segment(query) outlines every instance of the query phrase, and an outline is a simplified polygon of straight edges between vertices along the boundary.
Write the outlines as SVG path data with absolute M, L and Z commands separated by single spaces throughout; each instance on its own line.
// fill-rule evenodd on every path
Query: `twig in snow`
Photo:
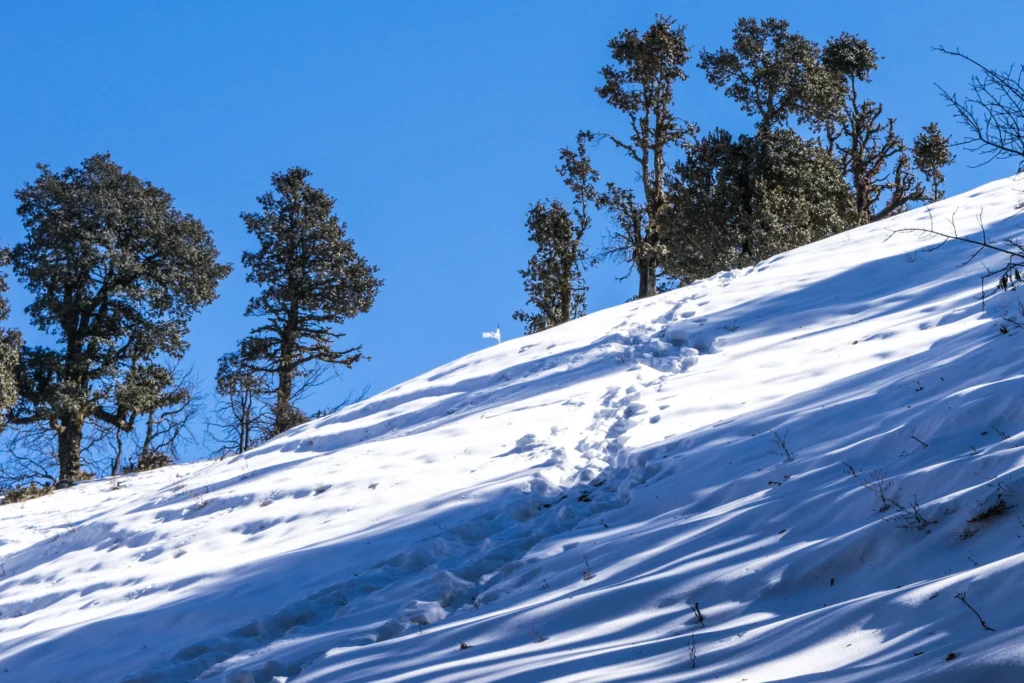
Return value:
M 691 609 L 695 615 L 698 623 L 702 628 L 705 626 L 704 622 L 704 618 L 701 611 L 699 607 L 699 603 L 695 602 L 691 607 Z
M 920 444 L 925 448 L 927 448 L 928 444 L 922 441 L 922 440 L 915 436 L 913 436 L 909 437 L 916 441 Z
M 531 627 L 531 636 L 536 643 L 540 643 L 546 641 L 548 638 L 539 633 L 534 627 Z
M 792 462 L 794 459 L 794 455 L 789 449 L 787 443 L 788 432 L 781 435 L 774 429 L 770 431 L 772 435 L 772 442 L 776 449 L 777 450 L 768 450 L 769 454 L 776 455 L 780 457 L 783 457 L 786 462 Z
M 977 616 L 982 626 L 985 630 L 995 632 L 995 629 L 987 625 L 983 618 L 981 616 L 966 600 L 966 592 L 965 591 L 955 595 L 956 599 L 960 600 L 964 604 Z
M 593 579 L 595 575 L 592 571 L 587 558 L 584 554 L 583 556 L 585 563 L 585 567 L 582 572 L 583 580 L 586 581 Z
M 689 646 L 689 654 L 691 665 L 691 669 L 696 669 L 696 651 L 695 636 L 691 633 L 691 640 Z

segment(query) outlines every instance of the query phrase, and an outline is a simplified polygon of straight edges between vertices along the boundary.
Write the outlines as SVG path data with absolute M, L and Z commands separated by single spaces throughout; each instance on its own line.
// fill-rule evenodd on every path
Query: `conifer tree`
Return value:
M 241 357 L 252 372 L 267 372 L 276 378 L 271 437 L 306 421 L 305 415 L 294 405 L 303 387 L 323 366 L 350 366 L 365 358 L 361 344 L 339 350 L 335 344 L 345 336 L 339 328 L 345 321 L 369 311 L 383 282 L 376 277 L 377 269 L 356 252 L 353 240 L 346 236 L 347 226 L 334 215 L 335 199 L 307 182 L 310 171 L 297 167 L 271 176 L 272 190 L 258 197 L 261 211 L 241 214 L 248 230 L 260 242 L 257 252 L 244 251 L 242 262 L 248 270 L 247 281 L 257 285 L 262 291 L 250 300 L 244 315 L 262 319 L 241 344 Z
M 654 22 L 642 35 L 635 29 L 624 30 L 608 43 L 614 62 L 600 70 L 604 81 L 596 90 L 599 96 L 628 118 L 630 130 L 628 137 L 605 134 L 634 164 L 641 184 L 642 197 L 638 198 L 633 189 L 610 183 L 599 198 L 598 205 L 611 213 L 616 227 L 602 256 L 628 263 L 639 275 L 638 298 L 648 297 L 657 293 L 664 252 L 663 236 L 666 202 L 665 192 L 668 168 L 667 156 L 673 148 L 681 147 L 685 139 L 694 133 L 695 127 L 679 119 L 672 110 L 675 86 L 688 78 L 683 68 L 691 56 L 683 27 L 667 16 L 657 15 Z
M 51 346 L 23 347 L 18 369 L 19 399 L 9 418 L 14 425 L 37 424 L 56 432 L 60 487 L 70 485 L 82 476 L 81 451 L 83 431 L 90 420 L 123 432 L 133 431 L 136 418 L 162 402 L 161 398 L 173 382 L 160 360 L 180 358 L 188 347 L 185 337 L 192 315 L 215 299 L 217 285 L 231 269 L 217 262 L 218 253 L 208 232 L 199 220 L 174 208 L 172 197 L 165 191 L 123 170 L 106 153 L 88 158 L 78 167 L 56 172 L 41 164 L 38 178 L 15 192 L 26 236 L 11 252 L 14 273 L 34 298 L 26 310 L 35 326 L 55 339 Z
M 17 369 L 22 339 L 20 332 L 12 329 L 0 328 L 0 431 L 6 426 L 7 413 L 16 403 L 18 399 Z M 10 306 L 5 294 L 8 290 L 6 275 L 0 271 L 0 323 L 8 318 L 10 311 Z M 10 262 L 10 251 L 6 249 L 0 249 L 0 267 L 7 267 Z
M 708 80 L 716 89 L 723 88 L 726 95 L 735 100 L 748 115 L 757 117 L 757 131 L 765 131 L 788 125 L 793 118 L 802 123 L 811 123 L 817 115 L 822 102 L 834 100 L 840 89 L 835 78 L 821 66 L 821 50 L 818 45 L 799 34 L 791 32 L 788 21 L 775 18 L 762 19 L 741 18 L 733 30 L 733 45 L 729 48 L 720 48 L 717 52 L 701 51 L 699 67 L 705 71 Z
M 911 157 L 901 136 L 895 132 L 895 118 L 884 118 L 882 104 L 861 97 L 859 85 L 870 82 L 872 73 L 878 68 L 879 55 L 865 40 L 846 33 L 827 42 L 822 55 L 823 66 L 843 78 L 845 89 L 842 109 L 834 120 L 826 122 L 830 147 L 834 146 L 841 170 L 851 186 L 854 208 L 861 224 L 879 220 L 904 212 L 913 203 L 927 199 L 929 194 L 916 175 Z M 939 190 L 939 185 L 933 185 L 932 195 Z M 941 139 L 937 126 L 932 132 Z M 932 168 L 930 178 L 937 180 Z
M 914 141 L 913 152 L 915 165 L 920 171 L 931 188 L 925 200 L 932 202 L 940 200 L 945 196 L 943 187 L 945 180 L 944 168 L 952 164 L 954 157 L 950 150 L 950 137 L 942 135 L 937 123 L 933 122 L 923 128 Z
M 538 202 L 528 211 L 526 223 L 529 239 L 536 244 L 536 250 L 525 269 L 519 271 L 524 281 L 524 287 L 528 295 L 528 303 L 535 308 L 535 313 L 517 309 L 512 318 L 524 323 L 527 335 L 542 331 L 585 314 L 585 289 L 578 255 L 578 229 L 564 206 L 558 201 L 548 202 Z
M 536 244 L 536 252 L 531 258 L 526 269 L 520 271 L 529 302 L 537 311 L 516 310 L 512 318 L 525 323 L 527 334 L 541 331 L 586 314 L 586 294 L 588 290 L 582 274 L 590 264 L 590 257 L 583 240 L 591 224 L 590 208 L 595 204 L 597 197 L 596 183 L 599 177 L 590 160 L 586 146 L 594 140 L 591 133 L 581 131 L 577 136 L 575 149 L 565 148 L 560 150 L 561 164 L 556 168 L 573 197 L 572 214 L 559 202 L 538 202 L 528 211 L 526 225 L 530 240 Z
M 747 266 L 788 250 L 845 230 L 852 221 L 848 189 L 833 160 L 815 141 L 803 139 L 790 129 L 760 130 L 754 135 L 735 138 L 719 128 L 693 145 L 685 161 L 675 164 L 668 188 L 669 207 L 666 223 L 666 271 L 684 283 L 728 269 Z

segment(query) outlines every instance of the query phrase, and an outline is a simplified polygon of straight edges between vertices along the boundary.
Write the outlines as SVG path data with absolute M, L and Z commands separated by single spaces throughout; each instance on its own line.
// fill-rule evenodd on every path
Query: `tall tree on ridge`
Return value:
M 11 425 L 42 424 L 57 434 L 60 486 L 69 486 L 82 476 L 81 443 L 87 421 L 94 420 L 126 433 L 133 430 L 136 418 L 158 403 L 174 379 L 162 369 L 161 358 L 179 359 L 188 347 L 185 337 L 192 315 L 215 299 L 217 285 L 231 270 L 217 261 L 219 254 L 201 221 L 176 209 L 169 193 L 124 171 L 106 154 L 89 157 L 78 167 L 55 172 L 40 164 L 38 178 L 15 192 L 27 236 L 10 253 L 14 272 L 34 299 L 27 309 L 34 326 L 56 338 L 55 346 L 23 347 L 18 372 L 20 398 L 9 418 Z
M 538 332 L 586 314 L 586 293 L 588 289 L 583 278 L 583 272 L 590 264 L 590 258 L 583 239 L 592 222 L 588 209 L 595 204 L 597 193 L 595 187 L 598 177 L 587 152 L 587 145 L 594 139 L 591 133 L 579 132 L 575 149 L 563 148 L 560 152 L 561 163 L 556 169 L 573 196 L 572 214 L 559 202 L 538 202 L 528 211 L 526 225 L 530 240 L 538 246 L 526 269 L 520 271 L 528 297 L 528 303 L 533 305 L 537 312 L 517 310 L 512 318 L 525 323 L 527 334 Z
M 383 282 L 375 276 L 378 271 L 356 252 L 353 240 L 346 236 L 347 225 L 334 214 L 335 199 L 307 182 L 310 171 L 297 167 L 271 175 L 272 190 L 257 198 L 262 211 L 241 214 L 248 230 L 261 245 L 256 252 L 245 251 L 241 261 L 248 270 L 247 281 L 260 286 L 261 292 L 250 300 L 244 315 L 263 319 L 241 343 L 241 358 L 254 371 L 271 373 L 276 379 L 271 437 L 306 421 L 305 415 L 294 405 L 302 382 L 324 366 L 350 366 L 365 358 L 361 344 L 341 350 L 334 347 L 344 335 L 338 328 L 347 320 L 370 309 Z
M 879 56 L 866 40 L 846 33 L 827 41 L 822 57 L 824 66 L 844 79 L 845 93 L 842 112 L 835 121 L 828 123 L 842 173 L 849 179 L 855 209 L 861 224 L 883 219 L 905 211 L 912 203 L 928 199 L 929 193 L 917 178 L 912 160 L 903 139 L 895 132 L 895 118 L 883 118 L 882 104 L 860 97 L 858 84 L 870 82 L 872 72 L 877 69 Z M 945 140 L 936 125 L 931 131 L 933 145 Z M 923 173 L 927 178 L 938 180 L 935 167 Z M 929 157 L 932 163 L 943 157 L 934 148 Z M 933 183 L 932 196 L 939 191 L 941 183 Z M 942 166 L 952 162 L 947 150 L 948 160 Z M 925 158 L 915 155 L 913 161 Z
M 636 165 L 644 196 L 639 200 L 632 189 L 609 183 L 599 198 L 599 205 L 611 213 L 616 229 L 602 255 L 629 263 L 639 274 L 638 299 L 658 293 L 658 279 L 664 252 L 662 237 L 666 200 L 665 196 L 667 165 L 666 155 L 672 148 L 682 146 L 686 138 L 694 134 L 696 127 L 679 119 L 672 111 L 675 86 L 687 78 L 684 68 L 690 57 L 683 27 L 667 16 L 657 15 L 654 22 L 642 35 L 635 29 L 624 30 L 608 43 L 614 62 L 602 68 L 603 84 L 596 88 L 597 95 L 628 117 L 631 133 L 625 138 L 604 134 Z
M 793 118 L 802 123 L 813 123 L 822 102 L 834 101 L 841 93 L 841 85 L 821 64 L 821 50 L 818 45 L 799 34 L 791 32 L 788 21 L 771 17 L 759 21 L 752 18 L 740 18 L 733 31 L 732 48 L 720 48 L 717 52 L 701 51 L 699 67 L 705 71 L 708 80 L 716 89 L 724 88 L 726 95 L 735 100 L 748 115 L 757 117 L 756 129 L 761 132 L 788 125 Z

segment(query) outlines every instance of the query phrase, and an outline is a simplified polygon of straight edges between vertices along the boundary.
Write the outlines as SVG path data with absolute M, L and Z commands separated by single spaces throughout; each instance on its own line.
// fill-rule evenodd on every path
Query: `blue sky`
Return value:
M 22 235 L 12 191 L 35 175 L 35 162 L 72 166 L 94 152 L 109 151 L 121 165 L 171 192 L 180 207 L 205 221 L 226 260 L 239 265 L 242 250 L 254 246 L 238 216 L 268 188 L 270 173 L 299 164 L 313 171 L 312 182 L 329 190 L 360 252 L 379 267 L 386 283 L 372 312 L 345 325 L 351 341 L 362 343 L 373 358 L 320 389 L 307 407 L 323 406 L 368 383 L 374 393 L 483 346 L 481 332 L 500 324 L 506 339 L 522 333 L 510 314 L 525 302 L 518 271 L 531 253 L 522 222 L 530 202 L 564 194 L 555 170 L 558 148 L 571 143 L 578 128 L 616 131 L 624 124 L 594 93 L 609 38 L 624 27 L 645 27 L 658 11 L 685 22 L 694 51 L 726 45 L 738 16 L 779 16 L 819 43 L 844 30 L 866 37 L 885 58 L 868 95 L 883 102 L 907 139 L 932 119 L 954 135 L 959 133 L 934 84 L 962 90 L 970 72 L 959 62 L 930 51 L 931 46 L 961 47 L 986 63 L 1005 67 L 1016 60 L 1024 7 L 1002 2 L 858 3 L 856 15 L 832 2 L 300 2 L 5 3 L 0 10 L 0 228 L 0 240 L 11 245 Z M 252 291 L 238 268 L 221 287 L 219 300 L 194 320 L 189 358 L 210 389 L 217 357 L 232 348 L 252 324 L 241 315 Z M 711 88 L 695 65 L 677 95 L 677 112 L 707 130 L 718 125 L 742 133 L 751 125 L 735 104 Z M 616 282 L 624 267 L 608 263 L 588 273 L 591 311 L 620 303 L 635 292 L 634 281 Z M 1011 173 L 1016 166 L 1008 163 L 969 168 L 979 160 L 964 151 L 947 177 L 950 194 Z M 631 169 L 606 145 L 594 154 L 604 179 L 630 180 Z M 26 330 L 25 297 L 12 282 L 13 323 Z M 592 237 L 596 246 L 605 230 L 600 220 Z

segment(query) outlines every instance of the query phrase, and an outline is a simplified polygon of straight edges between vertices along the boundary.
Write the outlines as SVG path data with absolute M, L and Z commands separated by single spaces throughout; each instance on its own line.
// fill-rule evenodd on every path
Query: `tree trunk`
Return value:
M 276 403 L 274 411 L 274 435 L 280 434 L 293 426 L 291 401 L 294 379 L 294 371 L 290 369 L 283 363 L 278 375 L 278 388 L 276 394 Z M 291 363 L 289 358 L 287 363 Z
M 637 266 L 639 277 L 639 285 L 638 298 L 646 298 L 657 294 L 657 266 L 653 259 L 647 258 L 641 258 Z
M 60 423 L 61 429 L 58 435 L 58 459 L 60 472 L 57 487 L 62 488 L 71 486 L 81 478 L 81 443 L 85 421 L 83 416 L 77 415 L 70 415 L 61 419 Z

